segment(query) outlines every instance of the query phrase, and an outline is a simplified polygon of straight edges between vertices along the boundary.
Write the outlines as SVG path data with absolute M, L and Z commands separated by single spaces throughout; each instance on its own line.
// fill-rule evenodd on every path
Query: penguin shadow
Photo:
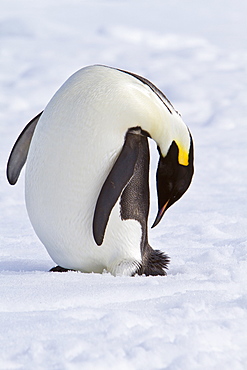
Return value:
M 23 273 L 28 272 L 49 272 L 51 266 L 49 266 L 47 262 L 44 262 L 40 261 L 36 263 L 33 261 L 15 259 L 17 260 L 12 260 L 0 261 L 0 269 L 1 273 L 8 272 L 14 273 L 18 273 L 23 272 Z

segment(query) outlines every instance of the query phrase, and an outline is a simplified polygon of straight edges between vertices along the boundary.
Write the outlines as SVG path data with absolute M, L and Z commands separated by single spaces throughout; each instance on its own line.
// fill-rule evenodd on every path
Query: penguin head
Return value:
M 189 149 L 185 150 L 177 141 L 173 140 L 166 155 L 164 157 L 158 145 L 160 157 L 157 169 L 157 184 L 158 206 L 158 212 L 155 220 L 152 226 L 152 228 L 158 224 L 163 216 L 166 210 L 178 200 L 179 200 L 189 187 L 194 173 L 193 156 L 193 141 L 190 133 L 188 129 L 188 135 L 190 139 Z

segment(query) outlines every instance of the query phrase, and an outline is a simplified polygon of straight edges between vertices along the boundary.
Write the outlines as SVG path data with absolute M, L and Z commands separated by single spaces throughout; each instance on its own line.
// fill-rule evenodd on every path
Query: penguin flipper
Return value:
M 139 149 L 139 145 L 136 145 L 136 140 L 132 139 L 133 135 L 138 136 L 129 132 L 126 135 L 125 142 L 122 149 L 120 154 L 104 183 L 101 189 L 96 205 L 94 214 L 93 225 L 93 235 L 96 243 L 100 246 L 103 242 L 106 227 L 111 211 L 120 195 L 123 190 L 131 178 L 134 172 L 135 165 L 138 157 Z
M 30 145 L 34 131 L 39 120 L 43 112 L 43 110 L 27 124 L 17 139 L 13 147 L 7 163 L 7 178 L 10 184 L 13 185 L 17 182 L 19 176 L 22 168 L 26 161 Z

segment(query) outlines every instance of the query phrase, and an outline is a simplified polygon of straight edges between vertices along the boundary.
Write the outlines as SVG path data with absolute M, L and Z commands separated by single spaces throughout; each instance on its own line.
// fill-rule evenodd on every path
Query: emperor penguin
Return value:
M 99 273 L 106 271 L 114 275 L 166 275 L 169 259 L 167 255 L 149 245 L 147 224 L 150 200 L 149 185 L 149 154 L 148 137 L 157 143 L 159 158 L 157 169 L 157 184 L 158 212 L 152 228 L 159 223 L 166 210 L 183 195 L 190 185 L 193 174 L 193 141 L 189 129 L 166 96 L 149 80 L 130 72 L 102 65 L 93 65 L 81 69 L 72 75 L 54 95 L 44 110 L 29 122 L 18 138 L 11 152 L 7 166 L 7 177 L 10 184 L 16 184 L 22 168 L 26 161 L 25 186 L 25 196 L 27 211 L 32 225 L 38 237 L 44 245 L 50 256 L 57 265 L 50 271 L 61 271 L 74 270 L 88 273 L 92 272 Z

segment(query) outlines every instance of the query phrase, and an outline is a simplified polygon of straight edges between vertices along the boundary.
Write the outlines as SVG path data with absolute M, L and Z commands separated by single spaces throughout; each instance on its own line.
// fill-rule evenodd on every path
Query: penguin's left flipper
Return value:
M 10 184 L 13 185 L 17 182 L 19 176 L 22 168 L 26 161 L 30 145 L 34 131 L 39 120 L 43 112 L 41 112 L 28 123 L 19 136 L 15 143 L 8 160 L 7 167 L 7 178 Z
M 115 163 L 103 185 L 100 192 L 96 205 L 94 214 L 93 225 L 93 235 L 96 243 L 100 246 L 103 242 L 105 231 L 107 224 L 111 211 L 120 195 L 123 190 L 130 180 L 134 172 L 135 165 L 138 158 L 139 149 L 139 145 L 136 145 L 138 140 L 138 134 L 132 133 L 130 130 L 126 135 L 125 142 L 122 149 L 120 154 Z M 135 135 L 136 140 L 133 140 L 133 135 Z

